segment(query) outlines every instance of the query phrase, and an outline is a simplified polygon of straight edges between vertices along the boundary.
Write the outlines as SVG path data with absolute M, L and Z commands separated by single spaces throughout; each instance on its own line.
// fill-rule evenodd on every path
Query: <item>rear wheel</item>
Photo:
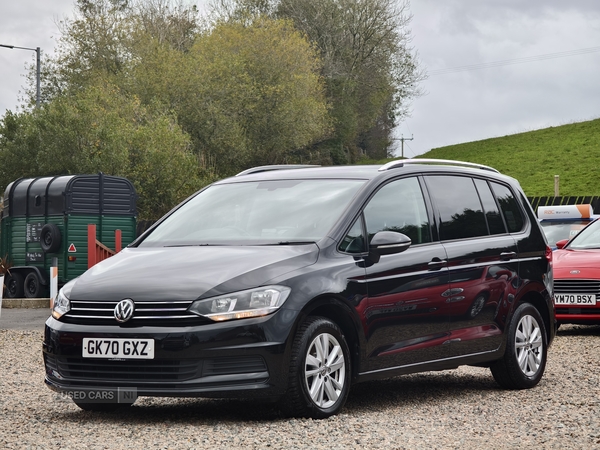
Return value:
M 4 279 L 6 288 L 6 298 L 22 298 L 24 294 L 24 283 L 22 274 L 15 271 L 11 273 L 6 275 Z
M 508 328 L 507 345 L 504 357 L 491 365 L 491 372 L 495 379 L 502 387 L 510 389 L 524 389 L 534 387 L 541 379 L 545 369 L 547 354 L 547 337 L 543 320 L 537 309 L 529 303 L 524 303 L 518 307 Z
M 37 273 L 31 272 L 25 277 L 24 288 L 24 293 L 26 298 L 42 298 L 45 290 Z
M 348 395 L 350 383 L 350 361 L 348 345 L 339 327 L 334 323 L 324 317 L 312 317 L 302 324 L 294 340 L 290 369 L 288 391 L 281 404 L 282 409 L 287 413 L 294 416 L 317 418 L 325 418 L 338 413 L 344 405 Z

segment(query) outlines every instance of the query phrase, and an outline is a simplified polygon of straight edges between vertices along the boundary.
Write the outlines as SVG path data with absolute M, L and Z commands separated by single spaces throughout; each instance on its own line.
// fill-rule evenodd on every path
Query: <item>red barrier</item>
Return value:
M 88 269 L 90 268 L 99 262 L 119 252 L 122 247 L 122 240 L 121 230 L 115 230 L 115 252 L 96 239 L 96 224 L 88 224 Z

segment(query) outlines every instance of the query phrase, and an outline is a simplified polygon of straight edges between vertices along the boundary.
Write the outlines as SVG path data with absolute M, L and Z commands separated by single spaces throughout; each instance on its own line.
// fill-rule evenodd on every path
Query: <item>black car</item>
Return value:
M 487 366 L 501 386 L 513 389 L 531 388 L 541 380 L 556 327 L 552 298 L 552 252 L 529 205 L 517 182 L 489 167 L 456 161 L 398 160 L 385 165 L 337 167 L 270 166 L 254 168 L 206 187 L 174 209 L 124 250 L 97 265 L 63 287 L 54 302 L 52 315 L 46 323 L 43 347 L 47 386 L 72 398 L 84 410 L 105 410 L 128 405 L 140 396 L 255 397 L 280 401 L 281 408 L 290 415 L 323 418 L 341 411 L 352 383 L 422 371 L 452 369 L 462 365 Z

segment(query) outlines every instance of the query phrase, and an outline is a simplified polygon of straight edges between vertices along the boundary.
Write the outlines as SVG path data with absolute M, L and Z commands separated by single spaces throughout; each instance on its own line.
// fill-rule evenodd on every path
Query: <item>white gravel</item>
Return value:
M 340 415 L 324 420 L 284 419 L 272 405 L 248 401 L 140 398 L 133 407 L 120 412 L 99 414 L 82 411 L 69 401 L 61 398 L 44 386 L 41 350 L 42 333 L 37 331 L 0 330 L 0 449 L 125 449 L 130 448 L 161 449 L 216 448 L 297 449 L 301 448 L 322 449 L 373 448 L 397 449 L 500 448 L 600 448 L 600 326 L 563 326 L 551 348 L 545 376 L 536 388 L 524 391 L 507 391 L 499 389 L 487 369 L 465 367 L 445 372 L 432 372 L 361 384 L 353 387 L 348 402 Z

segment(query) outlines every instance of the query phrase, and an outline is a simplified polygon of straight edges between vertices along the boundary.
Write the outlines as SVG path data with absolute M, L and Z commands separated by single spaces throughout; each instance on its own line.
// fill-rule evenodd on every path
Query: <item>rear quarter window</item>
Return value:
M 523 212 L 518 202 L 512 192 L 507 186 L 492 181 L 492 189 L 498 202 L 509 232 L 518 232 L 523 229 L 525 222 L 523 215 Z

